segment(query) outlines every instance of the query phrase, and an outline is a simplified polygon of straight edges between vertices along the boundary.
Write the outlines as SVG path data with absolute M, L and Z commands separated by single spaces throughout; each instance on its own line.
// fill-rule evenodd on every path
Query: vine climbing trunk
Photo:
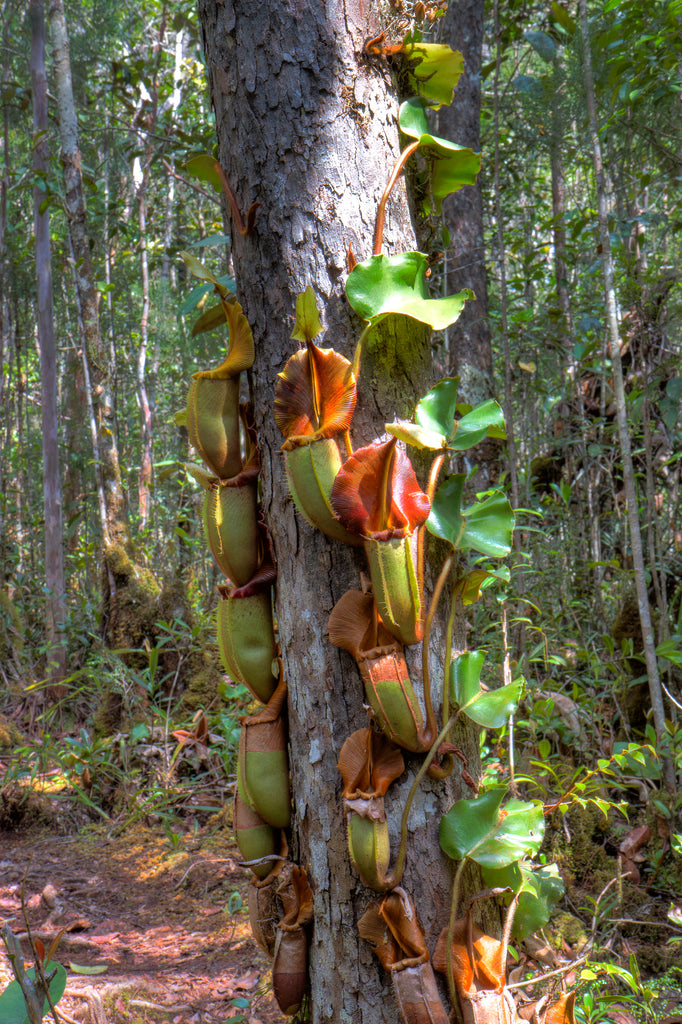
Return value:
M 362 324 L 351 312 L 343 293 L 349 248 L 356 259 L 370 257 L 377 205 L 398 155 L 397 102 L 386 63 L 365 57 L 364 41 L 380 32 L 375 6 L 355 0 L 332 0 L 324 5 L 300 5 L 287 0 L 199 0 L 212 101 L 216 116 L 220 161 L 243 213 L 259 202 L 254 230 L 242 237 L 233 221 L 233 258 L 238 297 L 255 337 L 255 363 L 250 375 L 250 395 L 260 449 L 263 510 L 272 538 L 277 565 L 276 613 L 281 651 L 289 692 L 289 725 L 294 811 L 292 857 L 307 870 L 314 897 L 314 924 L 310 947 L 310 1019 L 316 1024 L 399 1022 L 389 980 L 356 929 L 370 896 L 349 863 L 337 760 L 347 736 L 368 724 L 361 680 L 352 656 L 329 643 L 326 625 L 334 605 L 348 589 L 358 587 L 365 564 L 360 550 L 326 538 L 297 514 L 289 494 L 279 432 L 273 414 L 276 377 L 298 345 L 291 339 L 297 295 L 312 285 L 327 333 L 317 340 L 351 358 Z M 364 347 L 352 434 L 356 448 L 383 434 L 385 421 L 411 416 L 415 401 L 434 380 L 428 336 L 416 322 L 394 317 L 379 339 Z M 409 849 L 403 884 L 412 895 L 431 947 L 448 918 L 451 875 L 437 844 L 439 812 L 451 804 L 456 783 L 426 783 L 416 799 L 409 821 Z M 401 184 L 388 205 L 384 238 L 388 252 L 415 247 L 406 193 Z M 408 774 L 386 799 L 393 851 L 397 848 L 397 827 L 405 796 L 421 759 L 407 755 Z M 439 626 L 432 648 L 434 679 L 442 678 L 442 631 Z M 476 745 L 472 733 L 457 737 L 473 760 Z M 408 648 L 411 665 L 417 664 L 418 646 Z

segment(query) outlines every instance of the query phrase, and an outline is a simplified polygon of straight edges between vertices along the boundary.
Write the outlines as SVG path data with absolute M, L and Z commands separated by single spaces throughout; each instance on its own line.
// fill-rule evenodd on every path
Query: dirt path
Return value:
M 85 837 L 61 837 L 45 832 L 24 834 L 0 832 L 0 913 L 15 934 L 24 933 L 23 945 L 27 961 L 31 961 L 21 907 L 22 882 L 30 930 L 47 946 L 61 928 L 65 929 L 55 958 L 69 969 L 67 992 L 58 1008 L 71 1018 L 96 1024 L 139 1024 L 165 1021 L 174 1024 L 209 1024 L 231 1020 L 252 1024 L 280 1024 L 283 1020 L 269 992 L 269 963 L 251 939 L 246 906 L 247 877 L 235 860 L 236 850 L 224 829 L 212 833 L 207 829 L 172 840 L 140 826 L 120 837 L 109 839 L 104 831 L 92 832 Z M 11 979 L 10 964 L 2 949 L 0 956 L 0 991 Z M 100 974 L 78 973 L 77 968 L 105 967 Z

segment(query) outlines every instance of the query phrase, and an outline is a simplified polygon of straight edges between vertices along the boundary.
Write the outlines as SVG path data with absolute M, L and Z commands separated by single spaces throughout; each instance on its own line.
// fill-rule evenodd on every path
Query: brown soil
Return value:
M 105 1024 L 147 1024 L 164 1021 L 174 1024 L 211 1024 L 235 1019 L 253 1024 L 279 1024 L 286 1019 L 279 1012 L 269 990 L 269 962 L 251 939 L 246 906 L 247 873 L 235 862 L 238 854 L 226 829 L 207 828 L 171 839 L 140 825 L 113 839 L 103 827 L 78 837 L 60 837 L 49 831 L 0 832 L 0 916 L 21 939 L 27 962 L 32 962 L 22 907 L 21 891 L 32 937 L 41 939 L 46 947 L 64 929 L 55 958 L 69 970 L 67 992 L 58 1007 L 62 1019 Z M 0 992 L 13 977 L 4 949 L 0 954 Z M 79 973 L 77 968 L 105 967 L 99 975 Z

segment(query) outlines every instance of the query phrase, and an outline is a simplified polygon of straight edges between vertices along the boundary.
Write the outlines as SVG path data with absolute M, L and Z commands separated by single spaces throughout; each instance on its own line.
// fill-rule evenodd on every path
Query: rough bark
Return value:
M 336 761 L 343 742 L 352 731 L 367 724 L 360 677 L 351 658 L 331 645 L 324 632 L 330 611 L 347 588 L 357 587 L 365 564 L 359 551 L 329 541 L 298 516 L 290 499 L 273 407 L 276 376 L 298 344 L 290 340 L 296 295 L 312 284 L 327 328 L 321 342 L 351 357 L 361 326 L 350 310 L 343 293 L 348 246 L 359 260 L 370 255 L 376 206 L 398 154 L 397 105 L 386 67 L 369 63 L 363 55 L 363 41 L 380 30 L 375 7 L 352 0 L 331 0 L 322 6 L 289 0 L 199 0 L 221 162 L 244 211 L 256 200 L 261 203 L 254 231 L 244 239 L 233 229 L 233 256 L 238 295 L 254 334 L 257 358 L 249 381 L 262 458 L 263 508 L 273 539 L 278 571 L 276 607 L 282 656 L 289 685 L 290 748 L 295 812 L 293 854 L 308 871 L 314 893 L 315 921 L 310 950 L 311 1018 L 314 1022 L 398 1022 L 389 980 L 357 933 L 356 924 L 372 894 L 362 887 L 349 862 Z M 429 342 L 416 323 L 396 320 L 364 353 L 353 436 L 356 447 L 382 434 L 385 420 L 411 414 L 415 400 L 432 382 Z M 452 784 L 426 784 L 411 814 L 408 862 L 403 884 L 413 895 L 431 944 L 448 917 L 451 874 L 437 843 L 440 813 L 452 802 Z M 384 251 L 398 251 L 415 247 L 406 195 L 402 184 L 389 204 Z M 395 850 L 400 811 L 419 759 L 408 756 L 407 780 L 391 789 L 387 803 Z M 440 682 L 442 652 L 434 643 L 433 659 Z M 476 744 L 468 737 L 471 758 Z
M 66 673 L 66 651 L 63 640 L 63 630 L 65 618 L 65 592 L 63 540 L 62 504 L 58 439 L 57 356 L 54 328 L 49 210 L 40 210 L 46 193 L 36 185 L 34 191 L 35 256 L 37 281 L 37 323 L 40 354 L 44 518 L 45 580 L 46 591 L 45 630 L 47 645 L 47 677 L 50 683 L 50 695 L 55 698 L 61 691 L 60 683 Z M 48 128 L 47 83 L 45 64 L 45 17 L 43 0 L 32 0 L 30 7 L 31 31 L 31 70 L 34 124 L 36 133 L 43 133 L 33 150 L 33 165 L 37 174 L 46 175 L 49 165 L 45 134 Z
M 491 397 L 493 371 L 490 330 L 488 319 L 488 300 L 481 188 L 479 183 L 475 186 L 466 186 L 446 199 L 443 205 L 445 223 L 451 238 L 446 257 L 446 281 L 448 294 L 471 288 L 476 300 L 467 303 L 459 321 L 448 330 L 451 372 L 461 375 L 463 394 L 473 404 Z M 459 0 L 450 4 L 443 25 L 442 38 L 453 48 L 462 52 L 464 59 L 464 71 L 456 88 L 452 105 L 441 109 L 438 115 L 440 136 L 480 151 L 481 61 L 484 26 L 484 0 Z

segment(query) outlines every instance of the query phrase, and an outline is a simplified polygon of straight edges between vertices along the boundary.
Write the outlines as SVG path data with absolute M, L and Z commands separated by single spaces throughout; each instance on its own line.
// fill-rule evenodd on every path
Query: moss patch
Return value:
M 19 729 L 8 719 L 0 714 L 0 751 L 12 750 L 22 742 L 24 738 Z

